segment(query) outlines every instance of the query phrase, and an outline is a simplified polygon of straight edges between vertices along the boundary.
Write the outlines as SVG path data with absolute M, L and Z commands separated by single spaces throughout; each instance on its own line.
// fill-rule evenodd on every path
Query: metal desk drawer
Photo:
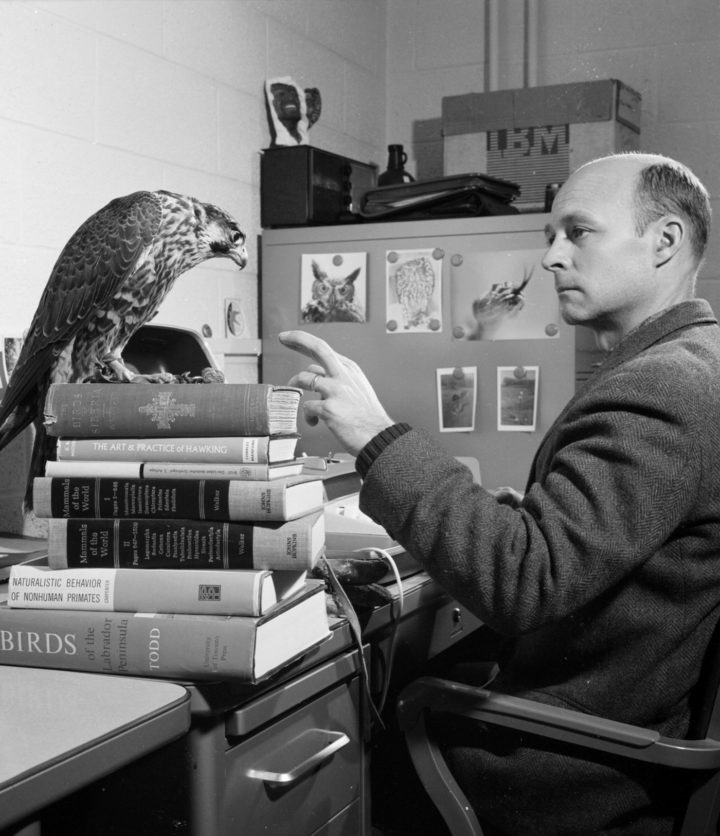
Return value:
M 224 836 L 243 836 L 260 832 L 277 836 L 309 836 L 362 796 L 364 759 L 360 723 L 360 708 L 358 682 L 356 678 L 338 686 L 263 730 L 230 747 L 225 754 L 225 788 L 222 817 Z M 352 832 L 362 833 L 362 804 L 350 808 L 357 811 L 357 825 Z

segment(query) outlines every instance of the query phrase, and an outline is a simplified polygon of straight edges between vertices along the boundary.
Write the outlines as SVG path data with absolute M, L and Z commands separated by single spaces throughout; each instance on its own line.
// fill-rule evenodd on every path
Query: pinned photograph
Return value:
M 498 431 L 522 431 L 531 432 L 536 429 L 539 366 L 497 367 L 497 377 Z
M 301 302 L 300 319 L 302 323 L 338 322 L 359 323 L 366 322 L 367 298 L 367 252 L 362 253 L 322 254 L 303 254 L 301 261 Z
M 439 425 L 440 432 L 474 432 L 477 394 L 477 367 L 457 367 L 455 368 L 440 368 L 436 370 L 437 378 L 437 390 Z
M 555 337 L 559 332 L 559 307 L 551 276 L 541 265 L 543 250 L 477 252 L 453 255 L 451 259 L 452 325 L 453 338 L 469 340 L 545 339 Z
M 386 333 L 392 334 L 415 333 L 419 332 L 438 333 L 442 332 L 442 254 L 437 250 L 422 250 L 389 251 L 386 256 Z

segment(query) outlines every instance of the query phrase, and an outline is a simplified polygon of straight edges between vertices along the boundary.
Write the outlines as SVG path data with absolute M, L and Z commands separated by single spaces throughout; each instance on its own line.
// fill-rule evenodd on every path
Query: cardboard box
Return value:
M 478 172 L 516 182 L 523 191 L 514 204 L 522 211 L 543 211 L 545 188 L 548 183 L 562 183 L 576 167 L 596 157 L 611 153 L 639 149 L 641 102 L 640 94 L 617 79 L 449 96 L 442 99 L 442 118 L 444 175 Z

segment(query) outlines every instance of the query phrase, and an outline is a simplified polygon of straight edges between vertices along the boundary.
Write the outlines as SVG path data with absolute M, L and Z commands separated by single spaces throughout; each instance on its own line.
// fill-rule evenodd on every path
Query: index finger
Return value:
M 327 375 L 332 376 L 338 375 L 342 369 L 340 357 L 329 344 L 320 338 L 310 333 L 298 330 L 279 332 L 278 339 L 281 344 L 308 357 L 325 368 Z

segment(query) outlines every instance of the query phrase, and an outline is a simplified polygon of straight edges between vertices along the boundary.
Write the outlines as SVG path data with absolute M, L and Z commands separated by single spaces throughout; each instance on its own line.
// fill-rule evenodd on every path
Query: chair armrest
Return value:
M 421 677 L 408 685 L 400 694 L 397 705 L 398 722 L 402 730 L 407 731 L 415 725 L 426 710 L 462 715 L 485 722 L 531 733 L 595 750 L 614 753 L 637 760 L 686 769 L 716 769 L 720 767 L 720 741 L 710 738 L 690 740 L 663 737 L 656 731 L 522 698 L 508 696 L 485 689 L 434 677 Z

